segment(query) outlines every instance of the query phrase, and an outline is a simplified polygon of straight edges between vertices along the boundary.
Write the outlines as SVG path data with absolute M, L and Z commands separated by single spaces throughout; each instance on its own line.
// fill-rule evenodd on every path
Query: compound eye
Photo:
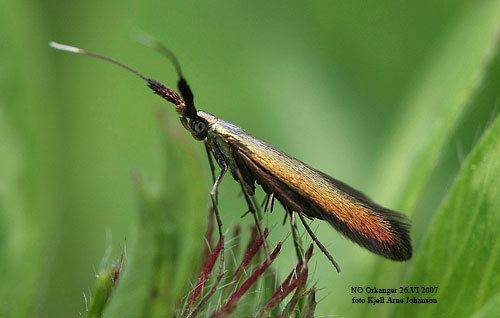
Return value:
M 207 127 L 205 123 L 203 121 L 199 121 L 195 123 L 194 127 L 194 131 L 199 134 L 201 134 L 205 132 Z

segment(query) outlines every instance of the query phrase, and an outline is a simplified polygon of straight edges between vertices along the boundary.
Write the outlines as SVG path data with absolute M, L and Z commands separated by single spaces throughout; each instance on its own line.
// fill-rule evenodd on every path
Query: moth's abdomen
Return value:
M 375 253 L 397 261 L 402 261 L 410 259 L 412 255 L 412 251 L 411 242 L 409 234 L 409 223 L 407 218 L 402 214 L 386 209 L 375 204 L 363 203 L 359 202 L 352 205 L 347 203 L 345 206 L 335 207 L 329 210 L 323 209 L 319 209 L 321 219 L 326 220 L 344 235 L 360 245 Z

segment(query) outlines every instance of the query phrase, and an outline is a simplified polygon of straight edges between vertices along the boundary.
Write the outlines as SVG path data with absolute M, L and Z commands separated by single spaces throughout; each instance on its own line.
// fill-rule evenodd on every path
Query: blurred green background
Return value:
M 498 273 L 470 292 L 482 296 L 474 304 L 461 310 L 462 296 L 442 279 L 454 277 L 450 272 L 464 264 L 452 260 L 454 256 L 432 261 L 424 249 L 427 235 L 436 234 L 434 258 L 470 237 L 489 246 L 478 260 L 469 270 L 498 269 L 498 203 L 492 194 L 481 213 L 491 216 L 480 230 L 487 237 L 473 237 L 478 229 L 473 227 L 448 245 L 434 215 L 446 214 L 449 190 L 467 157 L 497 115 L 500 90 L 500 68 L 497 43 L 500 20 L 500 1 L 424 1 L 405 3 L 398 1 L 126 1 L 54 1 L 0 0 L 0 269 L 4 276 L 0 284 L 0 315 L 11 317 L 74 317 L 85 312 L 84 292 L 88 296 L 98 270 L 119 255 L 136 233 L 138 204 L 131 173 L 138 170 L 151 192 L 160 190 L 164 175 L 175 175 L 178 162 L 172 160 L 165 164 L 164 139 L 156 114 L 163 104 L 140 80 L 106 63 L 52 50 L 47 45 L 51 39 L 108 54 L 173 87 L 176 82 L 175 70 L 158 54 L 137 44 L 132 35 L 144 30 L 167 44 L 178 56 L 195 95 L 197 106 L 237 125 L 307 163 L 359 189 L 382 204 L 408 213 L 413 221 L 415 257 L 407 263 L 393 263 L 374 256 L 341 237 L 325 224 L 313 223 L 318 235 L 340 263 L 343 271 L 338 275 L 320 253 L 314 257 L 313 280 L 319 289 L 318 315 L 363 316 L 397 315 L 391 305 L 379 308 L 351 304 L 350 286 L 396 287 L 410 281 L 419 285 L 437 285 L 443 288 L 439 307 L 419 306 L 401 310 L 412 316 L 433 316 L 455 310 L 455 314 L 469 316 L 480 311 L 499 292 Z M 202 144 L 187 138 L 195 150 L 191 164 L 203 174 L 188 181 L 194 189 L 205 191 L 197 204 L 202 208 L 182 219 L 187 228 L 196 223 L 200 232 L 186 230 L 185 240 L 192 241 L 201 238 L 211 182 Z M 244 201 L 238 197 L 238 185 L 229 178 L 223 182 L 220 198 L 225 228 L 251 219 L 239 219 L 245 211 Z M 274 242 L 283 239 L 290 229 L 281 226 L 283 214 L 281 207 L 265 217 Z M 288 273 L 294 262 L 294 252 L 289 238 L 278 261 L 278 269 Z M 469 209 L 459 216 L 454 208 L 446 219 L 467 218 Z M 498 189 L 498 182 L 488 180 L 481 187 Z M 173 106 L 166 105 L 168 115 L 175 121 Z M 493 153 L 499 153 L 493 132 Z M 493 176 L 499 168 L 493 163 Z

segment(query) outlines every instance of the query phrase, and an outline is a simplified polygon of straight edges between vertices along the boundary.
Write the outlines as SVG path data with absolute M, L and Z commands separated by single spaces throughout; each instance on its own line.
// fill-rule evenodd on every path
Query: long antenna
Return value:
M 147 33 L 141 31 L 136 33 L 134 37 L 135 37 L 138 42 L 145 46 L 153 49 L 157 51 L 161 54 L 165 56 L 174 66 L 179 77 L 183 79 L 183 73 L 179 61 L 174 53 L 169 48 L 152 36 Z
M 110 57 L 97 53 L 80 48 L 51 41 L 49 44 L 52 48 L 63 51 L 89 56 L 109 62 L 127 70 L 131 72 L 142 79 L 147 82 L 148 87 L 154 91 L 154 93 L 160 96 L 171 103 L 173 103 L 176 107 L 177 112 L 182 116 L 186 116 L 190 118 L 193 118 L 192 112 L 187 108 L 183 99 L 173 90 L 153 79 L 147 77 L 133 68 Z
M 197 117 L 196 107 L 194 105 L 194 97 L 193 92 L 187 83 L 186 79 L 182 73 L 181 65 L 178 60 L 174 53 L 165 45 L 152 36 L 146 33 L 141 31 L 136 34 L 137 40 L 143 45 L 152 49 L 156 51 L 167 58 L 174 66 L 178 76 L 179 76 L 179 80 L 177 83 L 177 87 L 183 99 L 186 104 L 186 116 L 191 117 Z
M 185 102 L 186 106 L 186 115 L 189 117 L 196 117 L 197 113 L 196 109 L 194 105 L 194 96 L 192 91 L 183 75 L 181 67 L 179 62 L 175 54 L 166 46 L 152 36 L 144 32 L 138 32 L 135 37 L 141 44 L 147 47 L 151 48 L 155 50 L 164 56 L 172 63 L 175 68 L 179 78 L 178 83 L 178 88 L 181 95 Z
M 49 44 L 52 48 L 63 51 L 90 56 L 96 58 L 110 62 L 123 68 L 133 73 L 144 80 L 149 81 L 150 79 L 131 67 L 120 62 L 110 57 L 100 54 L 83 49 L 76 47 L 51 41 Z

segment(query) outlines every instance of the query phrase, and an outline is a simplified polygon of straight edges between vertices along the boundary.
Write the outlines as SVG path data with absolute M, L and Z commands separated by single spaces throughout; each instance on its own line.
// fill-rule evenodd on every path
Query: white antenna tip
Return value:
M 83 51 L 82 49 L 75 47 L 63 44 L 58 43 L 53 41 L 52 40 L 49 44 L 52 48 L 64 51 L 66 51 L 74 53 L 82 53 Z
M 157 45 L 158 44 L 156 39 L 144 31 L 138 30 L 133 33 L 133 38 L 138 42 L 143 45 L 147 47 L 152 48 L 156 47 Z

